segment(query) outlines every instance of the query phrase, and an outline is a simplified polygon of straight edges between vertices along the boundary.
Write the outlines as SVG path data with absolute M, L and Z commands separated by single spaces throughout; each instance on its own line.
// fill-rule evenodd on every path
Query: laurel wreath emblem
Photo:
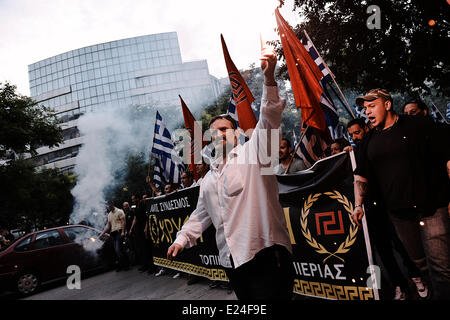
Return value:
M 318 243 L 312 236 L 307 224 L 307 218 L 311 208 L 314 203 L 322 194 L 322 193 L 310 194 L 305 202 L 301 211 L 301 218 L 300 218 L 302 233 L 309 245 L 314 248 L 317 253 L 322 254 L 327 254 L 327 257 L 323 261 L 323 263 L 331 257 L 337 258 L 345 262 L 343 258 L 339 257 L 338 254 L 343 254 L 348 252 L 356 239 L 358 227 L 351 217 L 353 210 L 353 205 L 347 198 L 336 190 L 332 192 L 327 192 L 323 193 L 331 198 L 336 200 L 343 205 L 345 209 L 348 213 L 351 224 L 350 226 L 349 233 L 344 242 L 343 241 L 335 252 L 331 252 L 325 248 L 322 244 Z

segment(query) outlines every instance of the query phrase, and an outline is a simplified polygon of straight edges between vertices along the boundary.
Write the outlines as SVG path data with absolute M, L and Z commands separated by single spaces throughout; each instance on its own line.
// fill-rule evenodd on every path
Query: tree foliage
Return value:
M 130 152 L 123 167 L 115 173 L 115 184 L 106 190 L 105 191 L 105 199 L 114 199 L 117 207 L 122 207 L 123 202 L 129 202 L 132 195 L 137 195 L 141 196 L 149 191 L 146 184 L 146 179 L 148 172 L 148 161 L 143 153 L 134 153 Z
M 390 91 L 426 94 L 442 94 L 448 96 L 450 75 L 449 64 L 450 57 L 448 53 L 450 29 L 449 20 L 450 7 L 445 0 L 428 1 L 422 0 L 417 1 L 405 0 L 382 0 L 372 3 L 365 0 L 354 1 L 350 0 L 333 1 L 319 0 L 296 0 L 293 9 L 298 10 L 299 14 L 305 20 L 293 28 L 299 37 L 305 29 L 342 86 L 346 88 L 364 92 L 372 88 L 383 87 Z M 374 13 L 366 11 L 370 4 L 376 4 L 381 10 L 381 28 L 369 30 L 366 26 L 366 21 Z M 286 66 L 280 71 L 287 78 Z M 437 23 L 432 26 L 427 23 L 432 19 Z M 277 52 L 282 55 L 280 44 Z
M 34 165 L 30 160 L 18 159 L 13 161 L 9 162 L 7 166 L 0 166 L 0 179 L 2 182 L 0 185 L 0 225 L 4 227 L 15 228 L 20 227 L 29 231 L 32 228 L 37 228 L 57 226 L 67 223 L 69 216 L 72 211 L 73 203 L 73 198 L 70 192 L 75 183 L 75 178 L 66 174 L 62 174 L 55 169 L 46 169 L 36 172 Z
M 6 83 L 0 83 L 0 158 L 4 158 L 8 153 L 13 154 L 29 153 L 36 154 L 36 149 L 41 146 L 47 146 L 51 147 L 56 146 L 62 142 L 61 129 L 57 126 L 58 121 L 52 110 L 43 106 L 38 106 L 31 98 L 21 95 L 16 92 L 16 86 Z
M 48 169 L 37 172 L 31 159 L 24 159 L 23 153 L 35 154 L 38 147 L 43 146 L 55 147 L 62 141 L 61 132 L 55 115 L 50 109 L 38 105 L 30 98 L 16 93 L 16 87 L 8 83 L 0 84 L 0 219 L 0 223 L 2 227 L 14 228 L 21 227 L 29 230 L 33 227 L 55 226 L 67 222 L 73 205 L 73 201 L 70 191 L 74 184 L 74 178 L 61 173 L 54 169 Z

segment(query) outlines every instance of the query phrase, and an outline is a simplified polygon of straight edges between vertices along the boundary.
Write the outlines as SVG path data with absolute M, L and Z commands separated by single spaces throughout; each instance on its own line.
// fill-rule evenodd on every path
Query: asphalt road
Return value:
M 61 281 L 48 287 L 44 290 L 33 295 L 25 298 L 25 300 L 236 300 L 237 298 L 233 292 L 223 288 L 217 288 L 211 289 L 208 285 L 212 282 L 205 278 L 198 282 L 191 285 L 187 285 L 187 274 L 182 273 L 181 277 L 174 280 L 172 271 L 169 275 L 163 275 L 159 277 L 139 272 L 135 266 L 128 271 L 98 273 L 81 279 L 81 289 L 68 289 L 65 281 Z

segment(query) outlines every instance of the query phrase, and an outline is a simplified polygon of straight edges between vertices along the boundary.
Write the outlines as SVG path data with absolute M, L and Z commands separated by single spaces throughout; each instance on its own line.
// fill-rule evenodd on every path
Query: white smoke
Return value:
M 165 105 L 158 102 L 142 106 L 122 106 L 115 104 L 97 106 L 95 111 L 89 112 L 79 118 L 77 126 L 83 139 L 83 143 L 76 160 L 74 172 L 77 177 L 77 185 L 71 190 L 75 201 L 74 209 L 70 218 L 70 223 L 77 223 L 84 222 L 100 230 L 104 228 L 106 221 L 106 199 L 104 199 L 104 193 L 107 188 L 112 189 L 117 183 L 117 173 L 125 169 L 126 159 L 129 154 L 136 154 L 143 153 L 148 161 L 153 138 L 156 113 L 158 109 L 168 129 L 173 133 L 177 127 L 184 127 L 181 106 Z M 189 106 L 192 112 L 204 108 L 204 102 Z M 206 100 L 211 101 L 212 97 L 207 96 Z M 116 204 L 117 208 L 122 204 Z
M 102 230 L 106 222 L 106 199 L 104 199 L 104 192 L 106 188 L 110 188 L 116 185 L 117 172 L 125 169 L 126 158 L 130 152 L 143 152 L 148 157 L 153 136 L 154 118 L 155 112 L 150 109 L 144 112 L 145 116 L 138 119 L 134 118 L 132 107 L 125 107 L 110 106 L 99 108 L 95 111 L 86 114 L 78 119 L 78 128 L 83 139 L 83 143 L 76 160 L 75 173 L 77 177 L 77 185 L 71 190 L 75 200 L 75 205 L 70 219 L 72 223 L 79 223 L 83 221 L 94 227 Z

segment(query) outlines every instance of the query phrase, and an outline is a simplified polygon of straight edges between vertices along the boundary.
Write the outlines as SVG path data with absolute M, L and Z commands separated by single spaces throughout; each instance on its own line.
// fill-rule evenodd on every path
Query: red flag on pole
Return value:
M 236 107 L 238 117 L 239 125 L 245 132 L 249 129 L 254 129 L 257 122 L 255 116 L 251 107 L 251 103 L 255 100 L 250 90 L 232 60 L 229 54 L 223 35 L 221 35 L 221 39 L 224 56 L 231 86 L 234 100 Z
M 195 163 L 201 163 L 202 156 L 201 153 L 202 149 L 207 142 L 203 140 L 203 135 L 201 126 L 197 123 L 194 117 L 188 108 L 181 96 L 179 96 L 181 103 L 184 120 L 185 128 L 189 131 L 190 135 L 190 139 L 187 143 L 186 150 L 190 150 L 190 155 L 189 170 L 193 172 L 195 181 L 196 179 L 197 181 L 200 177 L 195 169 Z
M 313 60 L 289 25 L 283 18 L 277 8 L 275 12 L 276 19 L 287 66 L 293 92 L 297 108 L 301 108 L 301 116 L 302 122 L 308 126 L 314 127 L 325 132 L 327 128 L 325 117 L 320 105 L 320 100 L 323 90 L 319 82 L 322 77 L 322 72 Z

